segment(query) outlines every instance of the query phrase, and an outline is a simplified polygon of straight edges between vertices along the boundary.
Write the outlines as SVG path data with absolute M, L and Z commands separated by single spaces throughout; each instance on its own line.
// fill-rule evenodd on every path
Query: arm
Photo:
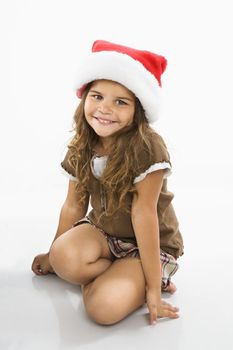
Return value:
M 137 191 L 137 195 L 134 196 L 132 204 L 132 222 L 139 250 L 140 254 L 141 262 L 146 282 L 146 292 L 147 304 L 150 314 L 151 323 L 156 322 L 157 316 L 164 317 L 178 317 L 177 313 L 177 309 L 168 304 L 165 304 L 161 299 L 161 274 L 160 251 L 159 226 L 157 212 L 157 205 L 163 182 L 163 170 L 159 170 L 149 174 L 141 181 L 135 184 Z
M 79 199 L 79 198 L 75 189 L 77 182 L 73 181 L 70 180 L 69 183 L 67 196 L 65 201 L 61 209 L 58 226 L 54 239 L 52 243 L 61 235 L 65 232 L 71 228 L 75 221 L 77 221 L 81 219 L 86 215 L 88 207 L 89 201 L 89 197 L 86 198 L 86 202 L 84 204 L 80 204 Z
M 160 252 L 159 229 L 157 213 L 157 204 L 162 185 L 163 173 L 162 169 L 147 175 L 144 180 L 135 184 L 137 191 L 137 195 L 134 196 L 132 207 L 132 222 L 140 254 L 143 270 L 148 288 L 151 288 L 157 291 L 158 298 L 161 298 L 161 283 L 160 260 Z
M 60 236 L 68 230 L 71 229 L 74 222 L 80 220 L 86 215 L 88 208 L 89 201 L 89 197 L 86 198 L 86 202 L 83 204 L 80 203 L 79 198 L 75 189 L 76 182 L 70 180 L 69 183 L 67 196 L 61 210 L 60 214 L 58 227 L 54 238 L 52 244 Z M 49 262 L 49 252 L 44 254 L 40 254 L 35 257 L 32 264 L 32 271 L 38 275 L 44 275 L 51 272 L 52 274 L 53 270 Z

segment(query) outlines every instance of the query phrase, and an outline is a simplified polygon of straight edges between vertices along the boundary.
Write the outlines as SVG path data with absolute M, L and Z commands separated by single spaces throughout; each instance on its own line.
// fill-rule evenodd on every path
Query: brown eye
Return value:
M 124 101 L 120 99 L 119 99 L 117 100 L 116 101 L 117 105 L 126 105 L 128 104 Z
M 92 97 L 96 100 L 101 100 L 102 98 L 102 96 L 97 94 L 94 94 L 90 96 Z

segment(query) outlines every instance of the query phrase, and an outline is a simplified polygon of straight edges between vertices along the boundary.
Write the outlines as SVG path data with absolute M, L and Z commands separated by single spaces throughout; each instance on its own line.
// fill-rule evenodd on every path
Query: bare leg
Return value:
M 115 260 L 109 268 L 92 282 L 82 286 L 82 290 L 84 303 L 87 313 L 94 321 L 100 324 L 108 325 L 116 323 L 123 319 L 143 305 L 145 304 L 146 291 L 146 287 L 145 279 L 140 259 L 136 258 L 123 258 Z M 172 313 L 172 318 L 177 317 L 176 312 L 173 307 L 164 301 L 162 301 L 163 304 L 167 304 Z
M 124 258 L 115 260 L 109 268 L 92 282 L 86 285 L 82 286 L 83 298 L 85 307 L 88 314 L 95 322 L 106 325 L 115 323 L 121 320 L 140 307 L 145 303 L 145 280 L 140 259 L 134 258 Z
M 56 274 L 63 279 L 74 284 L 86 284 L 94 280 L 98 276 L 108 269 L 112 263 L 112 255 L 105 237 L 95 228 L 89 224 L 83 224 L 74 228 L 73 228 L 62 235 L 54 242 L 50 252 L 50 262 Z

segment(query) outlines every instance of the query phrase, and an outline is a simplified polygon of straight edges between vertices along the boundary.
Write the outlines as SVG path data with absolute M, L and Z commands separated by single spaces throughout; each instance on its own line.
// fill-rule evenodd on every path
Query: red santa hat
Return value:
M 164 57 L 148 51 L 139 50 L 105 41 L 101 40 L 98 40 L 93 43 L 92 49 L 92 53 L 86 56 L 82 64 L 79 68 L 75 84 L 76 94 L 80 99 L 87 84 L 95 80 L 104 79 L 115 81 L 123 85 L 135 94 L 140 101 L 145 111 L 146 116 L 149 122 L 152 123 L 158 119 L 158 110 L 160 97 L 161 81 L 161 76 L 165 69 L 167 64 L 166 60 Z

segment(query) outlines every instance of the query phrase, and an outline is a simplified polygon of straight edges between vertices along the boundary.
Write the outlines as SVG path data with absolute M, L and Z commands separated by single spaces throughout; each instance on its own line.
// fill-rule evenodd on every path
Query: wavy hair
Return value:
M 105 170 L 99 180 L 107 196 L 107 203 L 104 215 L 112 216 L 117 210 L 131 211 L 126 202 L 126 197 L 130 194 L 137 193 L 133 182 L 135 177 L 139 175 L 141 170 L 140 166 L 142 154 L 149 162 L 152 151 L 152 137 L 154 130 L 150 127 L 143 108 L 139 100 L 135 98 L 135 112 L 132 124 L 122 129 L 114 135 L 114 142 L 110 150 Z M 85 99 L 93 83 L 89 83 L 84 92 L 80 103 L 75 112 L 73 119 L 73 128 L 74 134 L 68 146 L 69 152 L 68 162 L 75 170 L 75 175 L 79 180 L 76 186 L 76 190 L 80 196 L 80 200 L 84 202 L 89 191 L 89 182 L 92 176 L 91 167 L 91 162 L 93 155 L 93 150 L 98 141 L 98 136 L 86 121 L 84 110 Z

